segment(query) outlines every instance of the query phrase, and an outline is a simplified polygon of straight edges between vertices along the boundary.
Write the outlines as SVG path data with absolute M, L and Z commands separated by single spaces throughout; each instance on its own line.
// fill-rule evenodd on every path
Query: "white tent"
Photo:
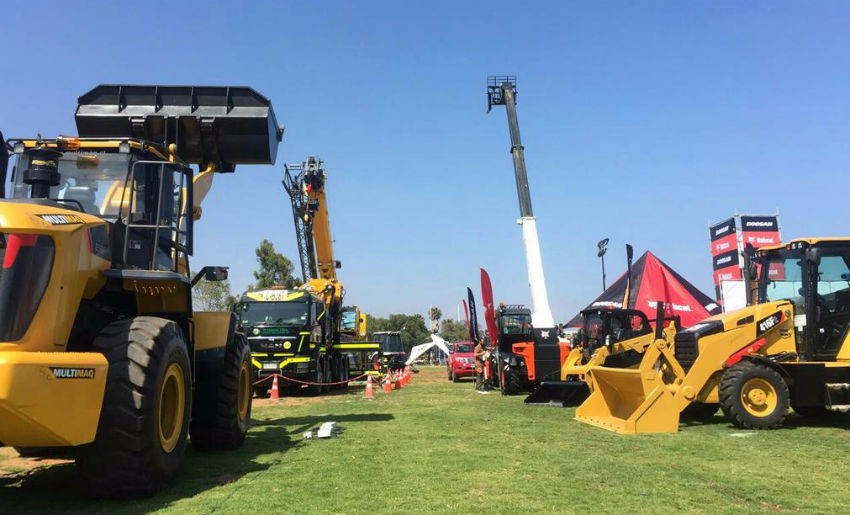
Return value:
M 414 361 L 427 352 L 432 348 L 436 346 L 447 354 L 451 353 L 444 339 L 432 333 L 431 337 L 431 341 L 421 344 L 415 346 L 411 349 L 410 356 L 406 361 L 406 365 L 410 365 Z

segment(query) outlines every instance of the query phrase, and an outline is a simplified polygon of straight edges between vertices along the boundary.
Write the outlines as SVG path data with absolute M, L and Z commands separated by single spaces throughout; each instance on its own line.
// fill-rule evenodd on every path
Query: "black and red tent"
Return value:
M 704 319 L 721 311 L 720 306 L 650 252 L 646 251 L 633 265 L 631 271 L 631 289 L 628 306 L 622 306 L 628 285 L 627 272 L 621 276 L 586 308 L 613 307 L 625 307 L 643 311 L 651 321 L 655 317 L 657 301 L 664 301 L 666 316 L 680 316 L 682 327 L 688 327 Z M 573 327 L 582 326 L 581 317 L 577 314 L 567 325 Z

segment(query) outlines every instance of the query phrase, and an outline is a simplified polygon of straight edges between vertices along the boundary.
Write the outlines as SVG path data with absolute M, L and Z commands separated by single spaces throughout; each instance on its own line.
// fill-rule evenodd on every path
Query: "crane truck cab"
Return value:
M 327 311 L 325 305 L 319 297 L 301 289 L 289 290 L 282 287 L 246 292 L 234 307 L 240 328 L 247 336 L 252 352 L 252 362 L 257 383 L 254 387 L 255 394 L 265 396 L 271 386 L 271 377 L 278 374 L 286 378 L 280 386 L 295 389 L 305 385 L 317 394 L 317 384 L 324 383 L 324 371 L 319 361 L 311 358 L 319 353 L 326 336 L 321 320 Z
M 273 163 L 281 136 L 269 101 L 249 88 L 101 85 L 80 96 L 75 117 L 79 136 L 51 138 L 9 138 L 8 145 L 14 155 L 11 197 L 0 204 L 0 442 L 36 454 L 62 448 L 72 451 L 86 493 L 99 497 L 147 496 L 166 486 L 177 475 L 189 438 L 197 449 L 232 449 L 242 444 L 250 417 L 250 350 L 230 313 L 205 313 L 192 310 L 192 287 L 199 281 L 226 279 L 226 267 L 204 267 L 192 275 L 189 259 L 193 251 L 193 222 L 201 217 L 201 204 L 216 172 L 233 172 L 237 164 Z

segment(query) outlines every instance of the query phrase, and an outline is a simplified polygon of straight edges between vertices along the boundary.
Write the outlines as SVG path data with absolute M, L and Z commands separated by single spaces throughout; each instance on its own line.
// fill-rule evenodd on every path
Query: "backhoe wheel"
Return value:
M 768 366 L 747 361 L 741 361 L 727 370 L 721 379 L 719 387 L 720 404 L 724 414 L 738 427 L 748 429 L 769 429 L 779 427 L 785 419 L 789 405 L 789 389 L 781 375 L 775 370 Z
M 140 316 L 110 323 L 92 343 L 93 348 L 106 356 L 109 365 L 103 402 L 95 441 L 79 449 L 76 462 L 86 494 L 96 497 L 130 497 L 151 495 L 169 483 L 177 473 L 185 452 L 191 405 L 192 384 L 187 346 L 180 327 L 172 321 L 156 317 Z
M 242 334 L 236 333 L 232 342 L 226 347 L 223 366 L 218 377 L 205 377 L 199 372 L 196 381 L 196 408 L 190 428 L 190 436 L 193 447 L 202 450 L 232 450 L 242 445 L 249 427 L 250 420 L 253 376 L 249 344 Z M 209 413 L 199 413 L 201 407 L 212 411 Z

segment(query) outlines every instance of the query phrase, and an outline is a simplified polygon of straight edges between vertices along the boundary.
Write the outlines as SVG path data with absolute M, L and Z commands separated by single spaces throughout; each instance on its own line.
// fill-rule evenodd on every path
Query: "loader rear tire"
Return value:
M 192 385 L 188 352 L 182 331 L 175 322 L 157 317 L 139 316 L 110 323 L 93 342 L 92 347 L 106 356 L 109 366 L 100 418 L 94 442 L 81 447 L 77 454 L 76 463 L 86 494 L 94 497 L 118 498 L 148 496 L 163 488 L 175 477 L 182 462 L 187 443 Z
M 780 427 L 787 414 L 790 402 L 790 395 L 788 387 L 781 375 L 771 367 L 749 361 L 741 361 L 730 368 L 723 374 L 719 387 L 720 404 L 724 414 L 738 427 L 746 429 L 770 429 Z
M 204 377 L 199 374 L 196 380 L 195 394 L 197 398 L 196 408 L 190 428 L 190 437 L 193 447 L 203 451 L 216 450 L 232 450 L 242 445 L 249 427 L 253 394 L 252 381 L 253 376 L 249 344 L 243 335 L 236 333 L 232 344 L 227 346 L 220 377 Z M 202 406 L 211 406 L 214 413 L 199 413 L 196 409 Z

